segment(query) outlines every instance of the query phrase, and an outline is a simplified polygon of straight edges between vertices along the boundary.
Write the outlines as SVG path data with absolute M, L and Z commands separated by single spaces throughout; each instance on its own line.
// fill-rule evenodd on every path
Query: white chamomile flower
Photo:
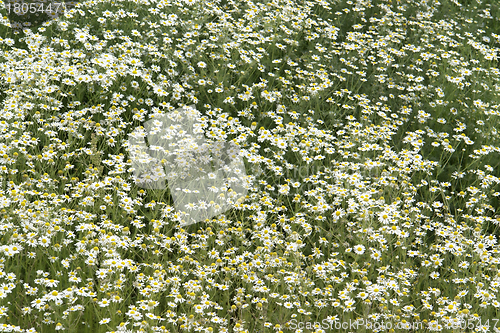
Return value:
M 353 247 L 354 252 L 357 254 L 363 254 L 365 251 L 365 247 L 362 245 L 357 245 Z

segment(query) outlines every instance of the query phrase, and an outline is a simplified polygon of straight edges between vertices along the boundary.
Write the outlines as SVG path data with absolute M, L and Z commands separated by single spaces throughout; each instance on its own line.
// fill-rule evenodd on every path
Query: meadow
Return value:
M 500 205 L 499 61 L 500 6 L 496 1 L 478 0 L 310 0 L 94 0 L 77 3 L 54 20 L 22 29 L 12 28 L 3 2 L 0 9 L 0 332 L 297 332 L 500 332 L 499 267 Z M 218 215 L 184 226 L 185 212 L 176 209 L 170 188 L 145 189 L 137 185 L 128 140 L 147 121 L 174 113 L 188 105 L 197 109 L 196 127 L 208 142 L 231 142 L 238 147 L 247 174 L 246 195 Z M 194 205 L 206 207 L 216 203 L 201 200 Z

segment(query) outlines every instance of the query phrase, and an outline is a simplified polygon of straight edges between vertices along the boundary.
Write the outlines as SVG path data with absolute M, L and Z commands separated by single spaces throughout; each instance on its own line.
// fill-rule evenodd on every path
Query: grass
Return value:
M 236 1 L 105 1 L 73 3 L 62 17 L 22 30 L 11 29 L 5 8 L 0 26 L 0 238 L 0 331 L 43 332 L 62 330 L 69 332 L 391 332 L 498 332 L 499 246 L 499 105 L 498 33 L 500 8 L 496 1 Z M 191 104 L 199 111 L 196 121 L 208 143 L 221 141 L 237 143 L 248 177 L 244 202 L 232 202 L 230 209 L 199 223 L 184 225 L 185 212 L 175 205 L 172 189 L 145 189 L 136 183 L 128 136 L 153 118 L 159 119 Z

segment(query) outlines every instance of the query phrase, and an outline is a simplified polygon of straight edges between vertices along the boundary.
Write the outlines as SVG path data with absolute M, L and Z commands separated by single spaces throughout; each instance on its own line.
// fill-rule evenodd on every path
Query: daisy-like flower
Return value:
M 102 299 L 98 302 L 98 305 L 101 307 L 108 307 L 111 303 L 108 299 L 104 298 Z
M 390 214 L 386 212 L 381 212 L 383 213 L 379 213 L 379 220 L 381 223 L 388 224 L 390 222 L 391 216 Z
M 102 325 L 109 323 L 111 320 L 110 318 L 103 318 L 100 322 L 99 320 L 99 324 Z
M 382 294 L 384 290 L 380 285 L 376 284 L 373 284 L 367 287 L 367 292 L 371 295 L 369 296 L 375 297 L 379 296 Z
M 372 253 L 371 254 L 371 258 L 378 262 L 381 261 L 381 252 L 375 249 L 371 248 L 370 249 Z
M 353 247 L 354 252 L 357 254 L 363 254 L 365 251 L 365 247 L 362 245 L 357 245 Z
M 339 209 L 338 209 L 332 213 L 332 218 L 333 216 L 334 221 L 337 221 L 345 215 L 345 211 L 341 208 Z

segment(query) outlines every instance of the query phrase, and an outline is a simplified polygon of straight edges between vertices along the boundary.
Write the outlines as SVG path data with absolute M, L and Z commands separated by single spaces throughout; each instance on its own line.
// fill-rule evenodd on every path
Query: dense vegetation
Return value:
M 109 1 L 83 1 L 57 18 L 22 30 L 12 29 L 5 10 L 0 25 L 0 332 L 117 332 L 327 332 L 358 319 L 357 332 L 499 331 L 499 285 L 499 131 L 499 4 L 495 1 L 336 1 L 239 1 L 161 0 Z M 196 125 L 208 142 L 235 142 L 244 161 L 248 181 L 245 198 L 213 218 L 184 226 L 185 213 L 175 206 L 170 189 L 144 189 L 136 184 L 128 140 L 144 123 L 192 105 L 197 111 Z M 213 205 L 200 199 L 195 208 Z

